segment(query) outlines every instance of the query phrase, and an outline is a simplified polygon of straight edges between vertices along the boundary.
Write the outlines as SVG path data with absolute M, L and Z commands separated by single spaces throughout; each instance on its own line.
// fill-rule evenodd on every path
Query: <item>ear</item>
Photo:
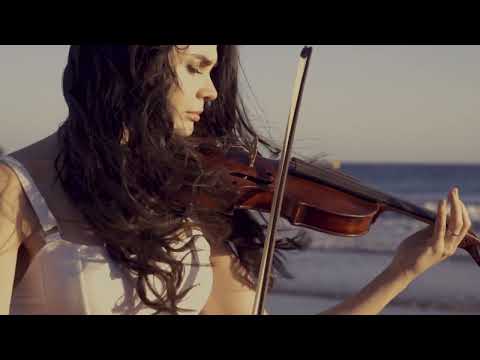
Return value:
M 123 128 L 122 139 L 121 137 L 120 143 L 121 145 L 125 145 L 128 144 L 130 136 L 130 134 L 128 128 L 127 128 L 124 123 L 122 126 Z

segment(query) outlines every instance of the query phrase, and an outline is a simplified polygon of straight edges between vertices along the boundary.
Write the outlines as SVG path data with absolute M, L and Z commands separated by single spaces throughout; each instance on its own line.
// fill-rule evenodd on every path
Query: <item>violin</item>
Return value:
M 307 73 L 313 48 L 306 46 L 301 51 L 288 122 L 286 130 L 281 160 L 278 161 L 262 157 L 255 148 L 251 153 L 241 146 L 236 146 L 220 151 L 213 146 L 202 144 L 198 147 L 201 158 L 207 168 L 222 170 L 222 179 L 227 186 L 234 189 L 233 196 L 223 196 L 220 203 L 218 195 L 214 202 L 209 196 L 198 197 L 206 201 L 207 206 L 226 205 L 232 212 L 238 209 L 270 212 L 270 217 L 260 270 L 255 300 L 252 313 L 262 315 L 267 290 L 275 245 L 274 231 L 278 217 L 286 219 L 293 225 L 339 236 L 357 237 L 366 234 L 381 215 L 388 211 L 397 212 L 430 225 L 435 224 L 436 214 L 429 210 L 395 197 L 363 184 L 358 180 L 340 171 L 327 166 L 315 166 L 296 158 L 291 158 L 292 146 Z M 480 239 L 473 231 L 469 231 L 459 246 L 470 254 L 476 263 L 480 266 Z
M 320 232 L 345 237 L 359 237 L 367 234 L 380 216 L 388 211 L 399 213 L 427 224 L 435 224 L 436 213 L 428 209 L 421 207 L 363 184 L 357 179 L 327 165 L 313 165 L 296 158 L 292 158 L 288 170 L 287 181 L 280 215 L 294 226 L 303 227 Z M 263 157 L 257 152 L 253 159 L 245 148 L 237 144 L 226 151 L 205 143 L 196 147 L 207 169 L 223 169 L 223 179 L 235 189 L 235 195 L 228 198 L 230 211 L 241 210 L 255 210 L 270 213 L 279 161 Z M 469 231 L 459 247 L 468 252 L 480 267 L 480 239 L 473 231 Z M 208 199 L 208 206 L 215 206 L 214 199 Z

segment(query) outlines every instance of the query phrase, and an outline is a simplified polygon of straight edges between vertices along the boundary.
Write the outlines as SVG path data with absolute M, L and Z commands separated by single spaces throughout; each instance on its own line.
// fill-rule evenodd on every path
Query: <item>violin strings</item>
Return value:
M 368 198 L 372 198 L 376 200 L 386 201 L 392 200 L 392 197 L 373 189 L 371 189 L 361 184 L 359 180 L 342 172 L 337 171 L 326 167 L 318 168 L 313 166 L 309 164 L 303 164 L 308 166 L 312 170 L 314 170 L 314 176 L 318 176 L 318 172 L 322 175 L 326 176 L 325 180 L 329 180 L 334 186 L 340 180 L 346 189 L 350 189 L 359 195 L 365 196 Z
M 350 190 L 359 195 L 371 200 L 379 200 L 389 205 L 393 206 L 410 213 L 414 213 L 422 217 L 431 220 L 436 216 L 431 212 L 412 204 L 371 188 L 367 187 L 359 182 L 359 180 L 342 172 L 326 167 L 319 167 L 309 164 L 295 158 L 295 164 L 300 167 L 296 171 L 300 174 L 311 176 L 328 182 L 333 186 L 343 185 L 344 189 L 342 190 Z
M 312 176 L 321 180 L 325 180 L 329 181 L 333 185 L 337 185 L 339 180 L 349 189 L 353 190 L 360 195 L 371 197 L 381 200 L 388 200 L 384 198 L 384 194 L 368 188 L 361 184 L 357 179 L 346 174 L 338 171 L 333 170 L 327 167 L 317 167 L 312 165 L 296 159 L 296 164 L 304 167 L 307 171 L 298 170 L 300 174 L 304 173 L 306 175 Z

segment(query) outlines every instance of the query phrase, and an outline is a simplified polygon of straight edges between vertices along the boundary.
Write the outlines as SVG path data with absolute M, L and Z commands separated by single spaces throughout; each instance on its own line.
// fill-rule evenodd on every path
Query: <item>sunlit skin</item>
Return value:
M 429 269 L 453 255 L 471 227 L 471 220 L 457 190 L 452 188 L 447 199 L 439 202 L 438 213 L 435 225 L 418 232 L 403 241 L 388 267 L 358 293 L 321 314 L 378 314 L 413 281 Z M 211 73 L 217 61 L 217 45 L 177 45 L 181 50 L 172 51 L 172 60 L 178 79 L 179 86 L 171 89 L 168 99 L 172 112 L 175 133 L 186 137 L 191 136 L 198 121 L 202 121 L 200 114 L 207 102 L 216 101 L 218 94 L 211 78 Z M 38 220 L 25 195 L 17 176 L 4 164 L 0 162 L 0 314 L 8 314 L 11 300 L 18 250 L 22 243 L 26 243 L 41 231 Z M 236 258 L 224 243 L 211 242 L 211 257 L 213 277 L 213 288 L 201 314 L 251 314 L 255 296 L 255 289 L 248 285 L 244 277 L 245 272 Z M 51 149 L 50 153 L 55 154 L 55 143 L 48 140 L 57 138 L 53 136 L 33 145 L 23 152 L 33 158 L 42 147 Z M 452 208 L 449 217 L 447 213 L 448 204 Z M 122 142 L 128 141 L 127 133 Z M 45 156 L 52 162 L 54 157 Z M 17 227 L 22 223 L 21 232 Z M 49 174 L 47 170 L 41 174 Z
M 173 112 L 174 129 L 176 134 L 182 136 L 191 136 L 194 130 L 195 123 L 201 120 L 201 115 L 207 102 L 215 101 L 218 95 L 211 78 L 211 73 L 217 62 L 218 58 L 216 45 L 177 45 L 173 55 L 173 61 L 179 86 L 171 89 L 168 97 L 169 103 L 172 108 Z

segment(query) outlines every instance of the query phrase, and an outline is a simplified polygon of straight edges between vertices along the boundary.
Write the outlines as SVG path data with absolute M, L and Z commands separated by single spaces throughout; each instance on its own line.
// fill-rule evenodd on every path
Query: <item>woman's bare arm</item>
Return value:
M 472 223 L 467 210 L 460 198 L 458 189 L 452 189 L 449 195 L 449 202 L 451 206 L 451 214 L 447 215 L 447 200 L 439 201 L 436 221 L 434 226 L 422 230 L 405 239 L 400 245 L 390 266 L 357 294 L 335 307 L 322 314 L 378 314 L 415 279 L 429 269 L 453 255 L 471 227 Z
M 214 284 L 210 297 L 202 312 L 206 315 L 251 315 L 255 296 L 255 289 L 248 285 L 244 278 L 245 271 L 230 250 L 224 244 L 212 249 L 212 259 Z M 357 294 L 338 305 L 320 314 L 321 315 L 335 315 L 378 314 L 394 298 L 407 287 L 413 279 L 407 274 L 403 274 L 391 267 L 389 267 Z
M 16 175 L 7 165 L 0 163 L 0 314 L 4 315 L 9 313 L 15 273 L 18 250 L 23 241 L 30 236 L 35 228 L 39 226 L 33 211 L 18 179 Z
M 471 226 L 471 221 L 465 206 L 459 197 L 458 192 L 454 190 L 449 194 L 452 211 L 447 222 L 447 201 L 439 202 L 437 217 L 434 227 L 427 228 L 414 234 L 403 241 L 390 265 L 358 293 L 347 299 L 338 305 L 320 314 L 323 315 L 371 315 L 379 313 L 413 281 L 419 276 L 433 266 L 443 261 L 455 253 L 459 245 Z M 244 278 L 245 271 L 227 246 L 218 244 L 212 251 L 214 282 L 212 293 L 203 312 L 205 314 L 251 314 L 255 295 L 255 289 L 248 285 Z
M 251 315 L 252 313 L 256 291 L 245 279 L 246 275 L 246 271 L 232 252 L 230 248 L 224 244 L 220 244 L 211 247 L 211 257 L 213 273 L 213 286 L 211 294 L 206 305 L 202 311 L 202 315 Z
M 400 272 L 391 267 L 387 267 L 383 272 L 374 279 L 358 293 L 342 302 L 338 305 L 319 314 L 321 315 L 371 315 L 378 314 L 412 282 L 415 279 L 409 275 Z

